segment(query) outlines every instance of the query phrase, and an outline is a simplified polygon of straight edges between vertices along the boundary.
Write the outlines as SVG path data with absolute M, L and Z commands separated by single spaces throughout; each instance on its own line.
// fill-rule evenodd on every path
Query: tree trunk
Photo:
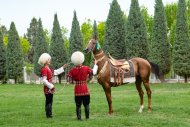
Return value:
M 15 78 L 15 84 L 17 84 L 17 78 Z
M 187 83 L 187 80 L 188 76 L 186 75 L 184 76 L 185 80 L 185 83 Z
M 59 84 L 61 84 L 61 79 L 62 75 L 58 75 Z

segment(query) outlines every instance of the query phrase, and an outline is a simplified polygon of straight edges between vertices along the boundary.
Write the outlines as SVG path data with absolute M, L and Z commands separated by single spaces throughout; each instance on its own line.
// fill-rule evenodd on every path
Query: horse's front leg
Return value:
M 111 87 L 104 87 L 103 86 L 104 90 L 107 100 L 109 108 L 109 112 L 108 112 L 110 116 L 113 112 L 112 105 L 111 91 Z

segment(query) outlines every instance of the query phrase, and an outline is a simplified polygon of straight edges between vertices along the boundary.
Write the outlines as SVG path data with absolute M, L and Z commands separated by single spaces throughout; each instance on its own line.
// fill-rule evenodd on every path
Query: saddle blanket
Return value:
M 123 79 L 123 83 L 127 83 L 125 84 L 130 83 L 134 83 L 136 79 L 134 78 L 136 77 L 128 77 L 130 78 L 125 78 Z M 112 76 L 110 80 L 113 84 L 115 82 L 113 77 Z
M 135 82 L 136 79 L 135 78 L 134 66 L 132 62 L 133 61 L 127 61 L 129 64 L 129 68 L 128 70 L 124 69 L 111 65 L 110 70 L 111 74 L 110 75 L 110 82 L 114 83 L 115 85 L 113 86 L 117 86 L 129 83 L 131 83 Z

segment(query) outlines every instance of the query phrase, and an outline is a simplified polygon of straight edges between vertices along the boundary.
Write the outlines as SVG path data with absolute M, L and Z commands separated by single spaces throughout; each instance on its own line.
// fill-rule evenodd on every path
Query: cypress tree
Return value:
M 125 45 L 125 25 L 123 12 L 122 12 L 120 7 L 117 1 L 118 0 L 113 0 L 111 4 L 111 5 L 108 16 L 106 21 L 105 32 L 105 38 L 103 46 L 103 48 L 105 52 L 109 52 L 113 57 L 117 59 L 121 59 L 125 57 L 126 50 Z
M 82 51 L 83 49 L 83 39 L 82 34 L 80 30 L 80 26 L 78 21 L 77 18 L 76 11 L 74 11 L 74 16 L 73 18 L 71 31 L 69 40 L 70 44 L 69 51 L 70 56 L 69 54 L 70 57 L 72 53 L 76 51 Z
M 8 34 L 7 28 L 3 25 L 1 25 L 0 29 L 2 33 L 3 37 Z
M 0 31 L 0 80 L 4 79 L 6 74 L 6 48 L 3 41 L 3 35 L 1 29 Z
M 96 39 L 96 41 L 97 39 L 99 43 L 99 38 L 97 24 L 95 20 L 94 19 L 93 27 L 92 38 Z M 93 67 L 94 63 L 93 61 L 93 57 L 92 54 L 89 54 L 89 57 L 91 62 L 90 63 L 90 67 Z
M 147 37 L 146 28 L 145 24 L 144 19 L 141 12 L 140 11 L 138 0 L 131 0 L 130 10 L 129 13 L 126 28 L 126 44 L 127 54 L 126 52 L 127 58 L 137 57 L 141 57 L 147 59 L 149 50 L 148 47 L 148 41 Z
M 99 38 L 98 33 L 97 24 L 95 20 L 94 19 L 93 29 L 92 38 L 94 38 L 98 40 L 99 39 L 98 36 Z
M 48 53 L 48 44 L 47 44 L 43 29 L 42 22 L 40 18 L 38 22 L 37 34 L 36 43 L 34 51 L 34 71 L 37 76 L 41 76 L 40 75 L 41 66 L 38 64 L 38 60 L 41 54 L 44 53 Z
M 23 60 L 21 44 L 18 33 L 15 26 L 14 22 L 11 22 L 10 29 L 8 35 L 7 53 L 7 59 L 6 66 L 8 79 L 14 79 L 15 81 L 16 84 L 19 77 L 20 78 L 22 76 L 23 72 Z
M 36 18 L 34 17 L 31 22 L 30 25 L 30 26 L 27 30 L 27 38 L 29 42 L 30 46 L 29 52 L 28 55 L 28 59 L 30 63 L 33 63 L 34 61 L 34 50 L 36 43 L 37 39 L 36 41 L 37 37 L 37 35 L 38 23 Z
M 160 68 L 164 74 L 166 74 L 170 71 L 171 65 L 171 57 L 170 46 L 167 35 L 167 25 L 164 7 L 162 1 L 163 0 L 156 0 L 155 11 L 154 16 L 153 33 L 152 37 L 151 52 L 151 61 L 159 65 Z
M 67 62 L 67 56 L 64 44 L 64 40 L 62 34 L 60 26 L 58 19 L 57 14 L 55 14 L 54 17 L 53 27 L 51 39 L 50 48 L 50 54 L 52 58 L 52 68 L 54 69 L 61 68 L 59 67 L 63 66 L 63 64 Z M 61 75 L 58 76 L 59 80 L 59 83 L 61 83 Z
M 190 74 L 190 42 L 188 32 L 188 27 L 186 13 L 186 1 L 184 0 L 179 0 L 178 5 L 177 13 L 176 28 L 176 34 L 174 42 L 173 55 L 173 64 L 174 72 L 179 75 L 184 77 L 185 78 L 185 82 L 187 82 L 187 78 Z

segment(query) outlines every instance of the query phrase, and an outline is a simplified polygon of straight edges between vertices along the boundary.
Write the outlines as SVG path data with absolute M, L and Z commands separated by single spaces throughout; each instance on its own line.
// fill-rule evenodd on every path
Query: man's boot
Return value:
M 81 108 L 80 107 L 76 107 L 76 111 L 77 119 L 80 120 L 81 120 Z
M 51 118 L 52 117 L 51 112 L 51 104 L 47 104 L 49 105 L 46 105 L 45 109 L 46 113 L 46 117 L 49 118 Z
M 49 115 L 51 119 L 52 116 L 52 104 L 49 104 Z
M 48 119 L 49 115 L 49 106 L 47 104 L 45 107 L 46 116 Z
M 89 105 L 85 106 L 85 115 L 86 119 L 89 119 Z

